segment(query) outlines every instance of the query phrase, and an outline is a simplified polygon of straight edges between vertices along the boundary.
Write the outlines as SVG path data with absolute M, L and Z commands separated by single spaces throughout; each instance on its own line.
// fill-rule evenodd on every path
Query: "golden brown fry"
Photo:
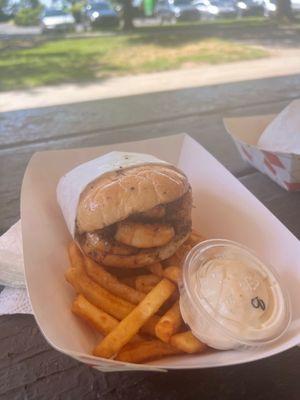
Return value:
M 164 343 L 159 340 L 152 340 L 150 341 L 145 341 L 127 346 L 123 349 L 121 351 L 116 358 L 119 361 L 135 363 L 140 363 L 161 358 L 165 356 L 178 354 L 182 351 L 173 347 L 168 344 Z
M 110 293 L 101 287 L 87 276 L 86 273 L 78 271 L 74 268 L 69 268 L 65 275 L 66 279 L 73 287 L 77 293 L 80 293 L 85 296 L 87 300 L 93 304 L 119 320 L 124 318 L 134 309 L 134 305 Z M 143 327 L 143 332 L 153 336 L 155 336 L 155 332 L 154 328 L 160 317 L 152 316 Z
M 150 292 L 161 279 L 161 278 L 156 275 L 152 274 L 148 274 L 146 275 L 141 275 L 136 277 L 135 280 L 135 284 L 136 290 L 137 290 L 146 294 Z
M 203 351 L 206 347 L 206 345 L 200 341 L 193 335 L 191 331 L 186 331 L 188 332 L 178 333 L 172 336 L 170 340 L 170 344 L 174 347 L 184 352 L 192 354 L 193 353 L 199 353 Z
M 179 329 L 183 322 L 180 311 L 179 303 L 178 299 L 172 306 L 160 319 L 155 328 L 156 336 L 164 342 L 168 343 L 170 339 Z
M 170 297 L 162 306 L 157 313 L 160 317 L 161 318 L 172 306 L 179 298 L 179 292 L 177 289 Z
M 164 269 L 164 277 L 170 279 L 172 282 L 177 283 L 179 282 L 182 276 L 182 271 L 180 267 L 176 266 L 170 266 Z
M 135 289 L 135 279 L 137 279 L 133 276 L 128 276 L 130 277 L 125 277 L 119 278 L 120 281 L 130 287 Z
M 151 273 L 160 277 L 163 277 L 163 268 L 161 264 L 162 263 L 157 262 L 157 263 L 149 265 L 147 267 Z
M 77 245 L 74 241 L 72 241 L 69 246 L 68 251 L 68 253 L 70 261 L 72 267 L 81 272 L 85 271 L 83 256 Z
M 104 288 L 123 299 L 129 301 L 130 303 L 137 304 L 145 297 L 145 294 L 138 291 L 126 285 L 118 280 L 118 279 L 108 272 L 100 265 L 88 257 L 84 257 L 87 275 Z
M 162 279 L 155 287 L 135 308 L 132 312 L 119 323 L 117 327 L 100 342 L 96 347 L 94 351 L 94 355 L 106 358 L 110 358 L 115 357 L 124 345 L 128 343 L 131 339 L 140 329 L 143 325 L 151 316 L 155 314 L 160 307 L 172 294 L 176 289 L 175 285 L 167 279 Z
M 155 327 L 160 319 L 160 317 L 156 315 L 153 315 L 150 319 L 146 321 L 144 325 L 142 326 L 140 331 L 143 333 L 150 335 L 154 337 L 156 336 L 155 329 Z
M 75 299 L 73 303 L 71 308 L 72 312 L 83 319 L 104 336 L 111 332 L 114 328 L 118 325 L 119 321 L 92 304 L 82 295 L 78 295 Z M 141 335 L 135 335 L 132 339 L 130 343 L 140 342 L 144 340 Z
M 109 333 L 118 325 L 119 321 L 97 307 L 88 301 L 83 295 L 79 294 L 75 299 L 72 305 L 72 312 L 86 321 L 102 334 L 106 335 Z
M 83 294 L 91 303 L 100 308 L 114 317 L 120 320 L 125 317 L 134 309 L 134 305 L 110 293 L 110 292 L 103 288 L 91 279 L 84 273 L 82 273 L 73 268 L 69 268 L 66 273 L 66 280 L 73 286 L 77 293 Z

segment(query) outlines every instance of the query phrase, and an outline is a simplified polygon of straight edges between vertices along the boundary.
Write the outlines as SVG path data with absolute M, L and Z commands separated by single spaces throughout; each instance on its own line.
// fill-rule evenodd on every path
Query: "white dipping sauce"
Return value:
M 289 323 L 290 317 L 288 298 L 284 293 L 274 273 L 244 247 L 229 241 L 214 240 L 201 243 L 192 249 L 186 260 L 180 301 L 181 312 L 185 321 L 200 340 L 212 347 L 219 349 L 228 349 L 237 347 L 241 345 L 257 345 L 273 340 L 283 333 Z

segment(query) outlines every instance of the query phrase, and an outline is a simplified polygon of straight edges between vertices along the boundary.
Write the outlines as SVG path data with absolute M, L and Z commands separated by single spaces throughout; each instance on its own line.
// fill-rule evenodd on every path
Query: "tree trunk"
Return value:
M 123 30 L 131 30 L 134 28 L 133 21 L 133 9 L 131 0 L 123 0 Z
M 286 18 L 291 21 L 293 21 L 295 18 L 292 11 L 291 5 L 291 1 L 289 0 L 278 0 L 277 7 L 277 15 L 279 19 L 282 19 Z

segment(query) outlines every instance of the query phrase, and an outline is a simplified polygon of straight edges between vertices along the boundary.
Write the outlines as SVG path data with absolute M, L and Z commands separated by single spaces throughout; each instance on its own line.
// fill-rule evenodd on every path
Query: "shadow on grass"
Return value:
M 7 65 L 0 65 L 0 91 L 33 88 L 31 87 L 37 86 L 67 83 L 87 82 L 105 79 L 108 73 L 116 70 L 113 65 L 96 60 L 96 55 L 86 55 L 70 54 L 53 53 L 45 54 L 40 54 L 36 53 L 27 57 L 23 57 L 19 59 L 11 58 L 7 54 Z M 103 74 L 100 72 L 103 68 Z
M 152 44 L 163 47 L 178 46 L 209 38 L 215 38 L 239 41 L 247 41 L 258 44 L 273 44 L 285 47 L 298 47 L 300 43 L 300 18 L 296 24 L 280 24 L 275 20 L 268 20 L 260 18 L 249 19 L 231 20 L 226 20 L 207 22 L 203 22 L 190 25 L 181 24 L 175 25 L 155 27 L 146 27 L 137 29 L 135 33 L 137 33 L 128 39 L 133 44 Z

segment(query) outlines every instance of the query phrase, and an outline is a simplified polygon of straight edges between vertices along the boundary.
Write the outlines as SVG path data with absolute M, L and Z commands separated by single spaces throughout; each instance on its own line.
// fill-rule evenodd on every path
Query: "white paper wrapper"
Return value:
M 68 228 L 73 238 L 75 234 L 75 226 L 78 204 L 80 196 L 88 184 L 92 182 L 96 179 L 109 172 L 117 171 L 121 168 L 124 169 L 147 164 L 166 165 L 168 163 L 148 154 L 114 151 L 80 165 L 73 169 L 62 177 L 59 181 L 57 188 L 57 199 L 62 211 Z
M 260 149 L 272 152 L 279 152 L 300 155 L 300 98 L 290 103 L 284 110 L 279 113 L 263 132 L 258 141 L 258 146 Z

